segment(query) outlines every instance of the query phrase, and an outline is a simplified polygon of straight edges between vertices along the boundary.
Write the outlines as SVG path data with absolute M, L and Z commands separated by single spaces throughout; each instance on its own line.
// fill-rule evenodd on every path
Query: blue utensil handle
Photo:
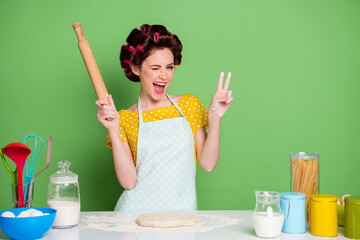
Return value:
M 25 179 L 24 194 L 24 200 L 27 201 L 32 199 L 27 199 L 28 195 L 29 184 L 30 184 L 32 177 L 28 176 L 26 176 Z

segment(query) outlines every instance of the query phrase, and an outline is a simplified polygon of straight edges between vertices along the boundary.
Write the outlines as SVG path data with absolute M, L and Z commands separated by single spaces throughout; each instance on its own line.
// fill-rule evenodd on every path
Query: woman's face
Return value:
M 132 69 L 134 73 L 140 77 L 141 87 L 141 94 L 143 97 L 147 96 L 154 100 L 160 100 L 164 98 L 166 90 L 172 81 L 174 73 L 174 57 L 172 53 L 167 47 L 163 49 L 157 49 L 144 60 L 140 68 L 135 67 Z

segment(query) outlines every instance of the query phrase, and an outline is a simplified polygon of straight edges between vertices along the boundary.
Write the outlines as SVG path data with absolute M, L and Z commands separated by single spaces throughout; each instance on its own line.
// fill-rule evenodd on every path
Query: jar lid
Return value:
M 347 203 L 354 204 L 360 204 L 360 196 L 348 196 L 350 197 L 346 197 L 345 200 L 345 204 L 349 204 Z
M 291 200 L 297 200 L 304 199 L 306 198 L 306 194 L 299 192 L 284 192 L 282 193 L 281 194 L 281 198 Z
M 310 196 L 311 200 L 322 202 L 337 202 L 338 197 L 334 195 L 322 194 L 314 194 Z
M 301 160 L 318 159 L 320 154 L 319 153 L 311 152 L 294 152 L 289 154 L 290 156 L 295 157 Z
M 58 164 L 59 170 L 55 173 L 50 176 L 50 182 L 56 184 L 68 184 L 77 183 L 78 181 L 78 175 L 70 171 L 69 168 L 71 164 L 69 161 L 59 161 Z

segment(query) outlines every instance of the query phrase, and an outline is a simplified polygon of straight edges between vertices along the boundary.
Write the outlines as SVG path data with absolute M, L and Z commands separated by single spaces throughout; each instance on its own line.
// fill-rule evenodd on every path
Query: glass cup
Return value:
M 31 207 L 33 196 L 34 189 L 32 186 L 32 192 L 29 196 L 29 189 L 30 184 L 15 184 L 11 183 L 12 195 L 12 200 L 13 206 L 14 208 L 18 208 Z M 18 190 L 19 188 L 23 188 L 25 193 L 25 189 L 28 191 L 26 195 L 27 195 L 27 199 L 24 199 L 24 201 L 19 201 L 18 194 Z

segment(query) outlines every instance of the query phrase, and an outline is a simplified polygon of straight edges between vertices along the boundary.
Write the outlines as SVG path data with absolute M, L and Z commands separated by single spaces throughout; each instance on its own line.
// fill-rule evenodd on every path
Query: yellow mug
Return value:
M 311 234 L 316 236 L 325 237 L 334 237 L 338 235 L 337 211 L 337 196 L 324 194 L 315 194 L 310 196 L 310 212 L 311 230 Z

